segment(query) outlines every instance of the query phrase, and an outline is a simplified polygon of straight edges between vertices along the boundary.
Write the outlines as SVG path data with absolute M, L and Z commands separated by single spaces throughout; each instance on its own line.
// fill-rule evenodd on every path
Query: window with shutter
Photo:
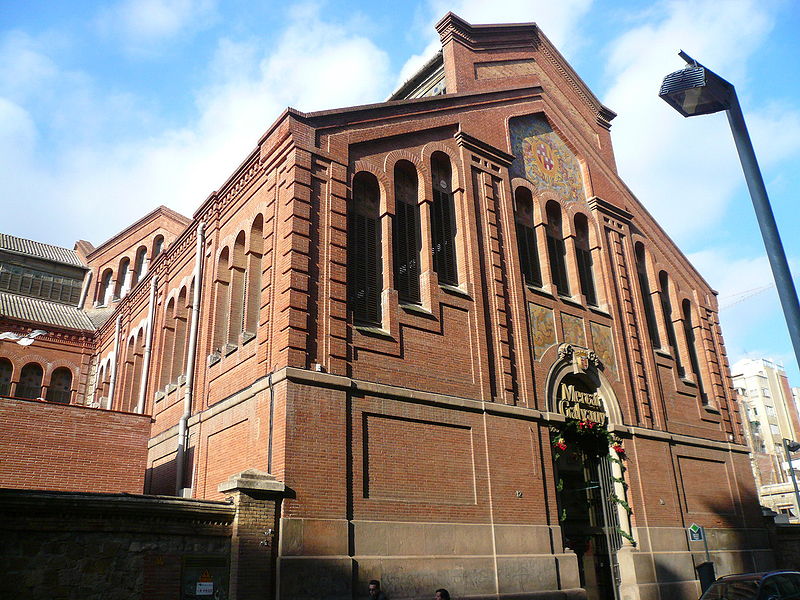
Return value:
M 675 332 L 670 298 L 669 279 L 665 271 L 659 272 L 659 281 L 661 289 L 660 294 L 662 310 L 665 320 L 669 345 L 676 364 L 679 376 L 684 378 L 685 372 L 678 349 L 677 341 Z
M 412 303 L 420 303 L 419 264 L 419 237 L 418 180 L 415 168 L 411 164 L 401 160 L 395 167 L 395 215 L 393 223 L 394 283 L 401 301 Z
M 519 187 L 515 192 L 515 216 L 518 248 L 521 267 L 524 279 L 526 284 L 541 287 L 542 281 L 535 230 L 533 226 L 533 213 L 532 194 L 527 188 Z
M 637 276 L 645 314 L 646 323 L 652 346 L 658 348 L 661 344 L 655 317 L 655 313 L 646 266 L 644 245 L 640 242 L 635 245 L 635 253 L 637 272 Z
M 588 305 L 597 306 L 597 297 L 593 273 L 593 263 L 589 244 L 588 225 L 588 220 L 585 215 L 579 214 L 575 216 L 576 248 L 576 255 L 581 292 L 585 298 Z
M 452 189 L 452 172 L 448 156 L 438 151 L 432 158 L 432 186 L 433 190 L 432 221 L 433 267 L 437 274 L 440 283 L 454 285 L 458 285 L 458 278 L 455 245 L 454 199 Z
M 549 262 L 553 283 L 557 289 L 557 293 L 562 296 L 569 296 L 570 292 L 566 266 L 566 247 L 563 237 L 561 221 L 561 211 L 559 206 L 556 202 L 550 201 L 546 207 L 546 212 L 548 221 L 546 228 Z
M 691 368 L 694 373 L 699 395 L 705 404 L 706 398 L 703 382 L 703 378 L 698 357 L 697 348 L 697 341 L 694 332 L 691 304 L 689 300 L 684 300 L 682 304 L 683 320 L 684 331 L 686 339 Z
M 381 318 L 380 307 L 380 294 L 382 287 L 381 252 L 379 214 L 380 197 L 377 180 L 371 173 L 361 172 L 354 177 L 352 201 L 348 207 L 348 303 L 355 321 L 376 324 L 380 323 Z

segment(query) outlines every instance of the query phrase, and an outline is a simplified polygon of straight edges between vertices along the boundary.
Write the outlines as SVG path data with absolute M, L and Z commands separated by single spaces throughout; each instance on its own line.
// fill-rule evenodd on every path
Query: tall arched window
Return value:
M 598 303 L 593 271 L 593 263 L 590 246 L 588 218 L 582 214 L 577 214 L 574 219 L 575 233 L 575 245 L 578 270 L 581 292 L 585 298 L 588 305 L 597 306 Z
M 120 299 L 127 293 L 126 282 L 128 276 L 130 261 L 127 257 L 121 260 L 119 266 L 114 295 L 114 299 Z
M 215 292 L 215 313 L 213 343 L 213 348 L 215 352 L 222 353 L 227 342 L 228 337 L 229 305 L 230 279 L 229 260 L 229 252 L 228 248 L 224 248 L 220 254 L 218 261 L 214 284 Z
M 10 396 L 11 392 L 11 380 L 13 372 L 13 366 L 10 360 L 4 358 L 0 358 L 0 396 Z
M 659 348 L 661 345 L 660 338 L 656 321 L 654 306 L 652 300 L 652 293 L 650 287 L 647 270 L 645 250 L 644 245 L 640 242 L 635 243 L 635 256 L 638 282 L 645 314 L 646 323 L 651 343 L 654 348 Z
M 22 398 L 33 399 L 40 398 L 42 391 L 42 387 L 43 369 L 38 363 L 28 363 L 22 368 L 19 381 L 16 387 L 16 397 Z
M 257 331 L 261 302 L 262 280 L 263 232 L 263 217 L 259 214 L 254 220 L 251 226 L 248 252 L 247 257 L 247 278 L 244 321 L 243 326 L 243 334 L 250 337 L 255 336 Z
M 173 297 L 168 303 L 164 315 L 163 333 L 161 351 L 161 367 L 159 388 L 162 389 L 171 383 L 173 350 L 174 349 L 175 329 L 175 318 L 176 302 Z
M 53 371 L 50 379 L 50 383 L 47 389 L 46 400 L 64 404 L 69 404 L 71 396 L 72 374 L 71 369 L 64 367 L 59 367 Z
M 180 292 L 175 306 L 174 327 L 175 327 L 174 340 L 174 344 L 171 354 L 171 365 L 169 382 L 173 383 L 178 381 L 180 376 L 184 371 L 184 366 L 187 337 L 187 327 L 188 323 L 187 314 L 187 291 L 184 286 Z
M 112 277 L 113 273 L 110 268 L 105 270 L 100 280 L 96 299 L 97 305 L 108 305 Z
M 698 341 L 694 333 L 694 329 L 692 317 L 692 309 L 690 300 L 686 299 L 682 301 L 682 311 L 684 331 L 686 340 L 690 363 L 699 394 L 703 402 L 707 401 L 703 381 L 703 376 L 698 358 L 697 349 Z
M 152 246 L 151 262 L 162 252 L 164 243 L 164 235 L 159 235 L 154 238 Z
M 393 222 L 394 282 L 401 302 L 420 303 L 419 263 L 420 241 L 419 227 L 418 178 L 415 167 L 407 161 L 399 161 L 395 166 L 394 173 L 395 187 L 395 214 Z
M 519 254 L 522 272 L 526 284 L 541 287 L 542 281 L 534 223 L 532 194 L 530 190 L 521 186 L 515 190 L 515 221 Z
M 360 172 L 353 177 L 352 200 L 348 206 L 347 276 L 348 280 L 348 304 L 353 313 L 354 320 L 372 323 L 379 323 L 381 319 L 380 306 L 382 284 L 381 269 L 381 233 L 379 217 L 380 197 L 378 181 L 372 173 Z
M 670 294 L 670 287 L 669 278 L 665 270 L 659 273 L 660 294 L 662 311 L 665 321 L 670 349 L 675 361 L 679 376 L 684 378 L 685 372 L 680 356 L 674 326 Z
M 242 230 L 237 236 L 234 246 L 231 264 L 230 309 L 230 316 L 227 343 L 234 345 L 239 345 L 240 337 L 244 327 L 244 310 L 247 294 L 247 286 L 245 252 L 245 234 Z
M 553 201 L 549 201 L 546 206 L 547 223 L 546 227 L 548 255 L 552 279 L 552 283 L 556 286 L 557 293 L 562 296 L 570 296 L 570 291 L 566 265 L 566 250 L 562 228 L 561 210 L 559 205 Z
M 145 274 L 145 265 L 147 250 L 145 246 L 140 246 L 137 250 L 135 258 L 134 269 L 132 281 L 132 287 L 137 285 Z
M 431 163 L 433 198 L 431 207 L 433 256 L 433 267 L 437 274 L 440 283 L 458 285 L 458 277 L 456 257 L 455 237 L 456 233 L 452 175 L 452 170 L 448 156 L 441 152 L 437 152 L 432 155 Z

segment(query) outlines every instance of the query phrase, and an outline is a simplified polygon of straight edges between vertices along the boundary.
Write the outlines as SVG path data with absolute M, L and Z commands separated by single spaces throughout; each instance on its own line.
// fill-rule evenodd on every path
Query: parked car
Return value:
M 729 575 L 719 578 L 705 591 L 700 600 L 800 600 L 800 572 L 788 571 L 773 571 L 769 572 Z

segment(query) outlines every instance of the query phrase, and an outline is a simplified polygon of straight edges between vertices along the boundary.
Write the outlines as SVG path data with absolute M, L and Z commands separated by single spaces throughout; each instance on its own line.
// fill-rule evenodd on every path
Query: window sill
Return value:
M 543 288 L 532 285 L 526 283 L 527 289 L 536 294 L 550 299 L 555 299 L 554 295 Z
M 459 287 L 448 284 L 440 284 L 440 288 L 445 292 L 471 300 L 473 299 L 470 294 L 465 291 Z
M 656 354 L 662 357 L 671 359 L 673 358 L 671 353 L 669 350 L 662 348 L 654 348 L 653 350 L 655 354 Z
M 601 306 L 589 305 L 588 308 L 590 311 L 594 313 L 604 317 L 611 318 L 611 314 L 607 306 Z
M 404 303 L 400 303 L 399 305 L 401 309 L 405 310 L 406 312 L 429 318 L 434 318 L 433 313 L 426 309 L 420 305 L 416 304 Z
M 587 307 L 573 296 L 563 296 L 559 295 L 557 299 L 561 300 L 564 304 L 578 308 L 584 309 Z
M 248 331 L 244 331 L 241 335 L 241 345 L 243 346 L 252 340 L 256 338 L 256 333 Z
M 354 328 L 360 333 L 364 335 L 375 337 L 383 338 L 389 340 L 394 340 L 393 336 L 387 331 L 378 326 L 365 324 L 354 324 Z

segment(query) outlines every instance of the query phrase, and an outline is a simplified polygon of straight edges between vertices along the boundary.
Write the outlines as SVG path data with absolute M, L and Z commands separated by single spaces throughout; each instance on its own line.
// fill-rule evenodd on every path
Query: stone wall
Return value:
M 217 594 L 197 598 L 229 599 L 230 539 L 236 506 L 227 502 L 189 500 L 169 497 L 12 490 L 0 490 L 0 597 L 36 600 L 128 600 L 144 598 L 148 600 L 170 600 L 196 597 L 196 593 L 211 588 Z

